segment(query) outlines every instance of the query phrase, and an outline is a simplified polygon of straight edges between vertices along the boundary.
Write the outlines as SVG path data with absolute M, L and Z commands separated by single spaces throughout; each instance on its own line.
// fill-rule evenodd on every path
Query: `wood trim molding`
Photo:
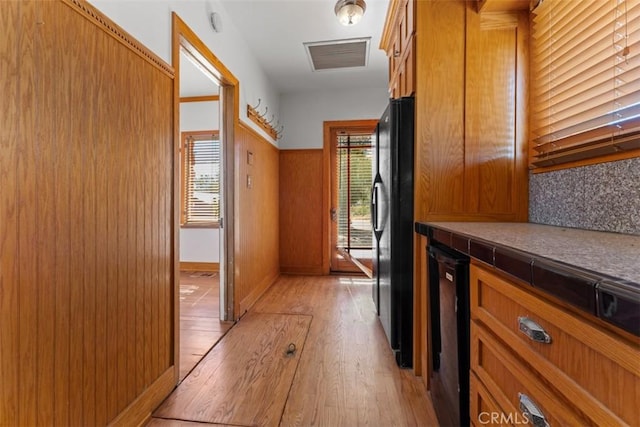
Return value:
M 180 100 L 181 103 L 192 102 L 202 102 L 215 101 L 219 101 L 221 96 L 217 95 L 206 95 L 204 96 L 199 96 L 181 97 Z
M 236 314 L 236 319 L 238 319 L 247 312 L 249 308 L 253 306 L 258 300 L 276 281 L 280 276 L 279 271 L 271 276 L 265 277 L 258 285 L 254 286 L 252 291 L 244 298 L 239 303 L 239 310 Z
M 239 277 L 239 273 L 235 270 L 235 258 L 240 255 L 236 252 L 235 237 L 235 230 L 239 228 L 239 219 L 235 214 L 239 201 L 236 193 L 240 183 L 240 177 L 236 174 L 235 151 L 236 136 L 239 130 L 239 111 L 240 85 L 238 80 L 231 72 L 211 51 L 193 31 L 174 11 L 172 17 L 172 62 L 176 70 L 176 82 L 179 82 L 179 66 L 181 50 L 183 50 L 216 78 L 224 88 L 221 95 L 224 110 L 222 123 L 224 147 L 224 164 L 225 200 L 223 218 L 231 218 L 222 230 L 226 248 L 221 256 L 224 263 L 224 271 L 229 273 L 225 275 L 226 305 L 225 309 L 227 318 L 235 318 L 234 312 L 238 307 L 235 301 L 235 295 L 234 284 Z M 179 112 L 179 95 L 176 96 L 174 108 Z M 179 202 L 173 206 L 179 218 Z M 174 93 L 179 93 L 179 83 L 175 83 Z M 178 187 L 179 170 L 174 176 Z M 176 148 L 179 143 L 179 136 L 176 131 Z M 176 345 L 176 358 L 180 350 Z M 179 325 L 179 317 L 176 317 L 176 325 Z
M 219 267 L 219 263 L 215 262 L 196 262 L 180 261 L 180 271 L 187 271 L 210 272 L 218 272 L 220 271 Z
M 113 420 L 108 425 L 114 427 L 140 426 L 145 425 L 151 417 L 152 413 L 172 391 L 175 385 L 174 374 L 174 366 L 171 366 L 159 377 L 132 403 Z
M 288 275 L 307 275 L 314 276 L 325 275 L 327 274 L 322 266 L 316 267 L 283 266 L 281 266 L 281 274 Z
M 380 49 L 386 52 L 390 46 L 392 38 L 392 36 L 396 30 L 395 25 L 400 9 L 398 3 L 402 0 L 391 0 L 388 7 L 379 46 Z
M 640 148 L 639 150 L 623 151 L 613 154 L 573 162 L 569 162 L 559 165 L 535 168 L 530 171 L 535 174 L 574 168 L 598 164 L 623 160 L 640 157 Z
M 248 132 L 254 137 L 259 139 L 266 144 L 267 144 L 274 150 L 281 151 L 274 144 L 262 135 L 249 125 L 243 121 L 239 121 L 239 127 Z
M 174 69 L 166 62 L 139 42 L 121 27 L 113 22 L 97 9 L 85 1 L 77 0 L 60 0 L 103 30 L 145 60 L 170 77 L 174 77 Z
M 374 129 L 378 121 L 377 119 L 363 119 L 359 120 L 323 121 L 323 204 L 322 213 L 323 217 L 322 221 L 323 229 L 323 241 L 322 245 L 324 249 L 322 257 L 322 268 L 324 274 L 330 274 L 331 244 L 330 233 L 331 228 L 329 212 L 331 201 L 331 133 L 341 129 L 348 129 L 352 130 L 357 128 Z

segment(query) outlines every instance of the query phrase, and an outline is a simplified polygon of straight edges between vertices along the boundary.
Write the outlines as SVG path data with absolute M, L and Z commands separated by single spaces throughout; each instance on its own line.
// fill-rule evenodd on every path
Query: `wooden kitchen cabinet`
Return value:
M 391 98 L 398 98 L 412 95 L 415 90 L 415 67 L 414 44 L 415 21 L 414 12 L 416 0 L 392 0 L 389 8 L 380 46 L 386 53 L 389 59 L 389 93 Z
M 527 11 L 516 11 L 478 14 L 476 3 L 462 0 L 438 1 L 408 0 L 406 12 L 414 26 L 409 40 L 404 66 L 395 59 L 390 59 L 390 86 L 393 97 L 413 92 L 415 99 L 415 122 L 414 217 L 417 222 L 440 221 L 523 222 L 528 220 L 528 176 L 527 151 L 529 15 Z M 427 337 L 429 325 L 426 309 L 418 308 L 415 316 L 414 369 L 428 387 L 429 370 Z M 381 45 L 389 53 L 389 48 L 400 33 L 396 17 L 400 15 L 402 0 L 391 1 Z M 427 266 L 420 261 L 424 256 L 425 246 L 415 239 L 414 298 L 419 301 L 425 298 L 425 286 L 421 279 Z
M 517 416 L 522 422 L 521 396 L 526 395 L 551 425 L 638 425 L 637 403 L 640 399 L 640 346 L 637 338 L 604 325 L 597 318 L 570 310 L 559 302 L 550 300 L 534 291 L 530 285 L 522 283 L 475 261 L 470 268 L 471 324 L 471 421 L 479 425 L 484 412 L 497 410 L 503 415 L 501 421 L 512 419 L 510 424 L 517 424 Z M 531 338 L 520 329 L 528 330 L 535 340 Z
M 486 388 L 473 372 L 470 373 L 470 414 L 478 414 L 470 420 L 472 426 L 479 426 L 489 424 L 493 426 L 504 426 L 509 425 L 506 420 L 501 420 L 499 415 L 502 411 L 489 392 Z

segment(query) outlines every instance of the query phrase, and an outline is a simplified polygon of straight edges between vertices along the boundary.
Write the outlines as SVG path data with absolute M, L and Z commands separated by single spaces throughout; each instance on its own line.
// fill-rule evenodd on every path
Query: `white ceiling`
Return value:
M 383 27 L 389 0 L 366 0 L 366 11 L 361 21 L 352 27 L 341 26 L 334 13 L 335 0 L 222 0 L 223 6 L 237 28 L 245 37 L 247 43 L 270 80 L 281 93 L 295 92 L 305 90 L 356 88 L 386 88 L 388 83 L 388 64 L 386 55 L 379 47 Z M 364 67 L 313 72 L 303 43 L 343 39 L 357 38 L 371 37 L 368 65 Z M 222 22 L 222 32 L 226 22 Z

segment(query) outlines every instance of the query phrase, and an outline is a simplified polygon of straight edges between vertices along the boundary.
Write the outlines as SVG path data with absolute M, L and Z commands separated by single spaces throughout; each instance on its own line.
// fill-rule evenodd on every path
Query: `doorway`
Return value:
M 351 121 L 325 122 L 325 146 L 325 153 L 329 153 L 330 206 L 329 216 L 330 226 L 330 272 L 335 273 L 363 273 L 372 278 L 373 234 L 371 228 L 371 197 L 373 154 L 373 136 L 377 120 L 353 120 Z
M 233 254 L 233 230 L 234 226 L 233 185 L 234 164 L 233 159 L 234 124 L 237 118 L 238 82 L 174 12 L 172 16 L 173 24 L 172 60 L 175 72 L 176 109 L 180 110 L 176 148 L 179 152 L 180 167 L 174 167 L 175 182 L 179 189 L 180 199 L 175 201 L 176 218 L 180 218 L 180 233 L 175 250 L 179 272 L 176 276 L 175 356 L 177 381 L 181 381 L 233 324 L 233 273 Z M 186 253 L 197 262 L 181 261 Z

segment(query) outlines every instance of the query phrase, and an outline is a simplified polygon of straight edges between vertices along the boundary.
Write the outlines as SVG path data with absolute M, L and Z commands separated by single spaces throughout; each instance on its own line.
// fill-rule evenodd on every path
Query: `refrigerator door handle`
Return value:
M 373 231 L 377 231 L 377 222 L 378 218 L 377 211 L 377 186 L 375 182 L 374 182 L 371 189 L 371 222 Z
M 371 195 L 371 216 L 372 226 L 373 230 L 379 240 L 379 234 L 382 230 L 379 228 L 378 221 L 379 217 L 378 212 L 378 188 L 382 181 L 381 176 L 377 173 L 372 186 Z

